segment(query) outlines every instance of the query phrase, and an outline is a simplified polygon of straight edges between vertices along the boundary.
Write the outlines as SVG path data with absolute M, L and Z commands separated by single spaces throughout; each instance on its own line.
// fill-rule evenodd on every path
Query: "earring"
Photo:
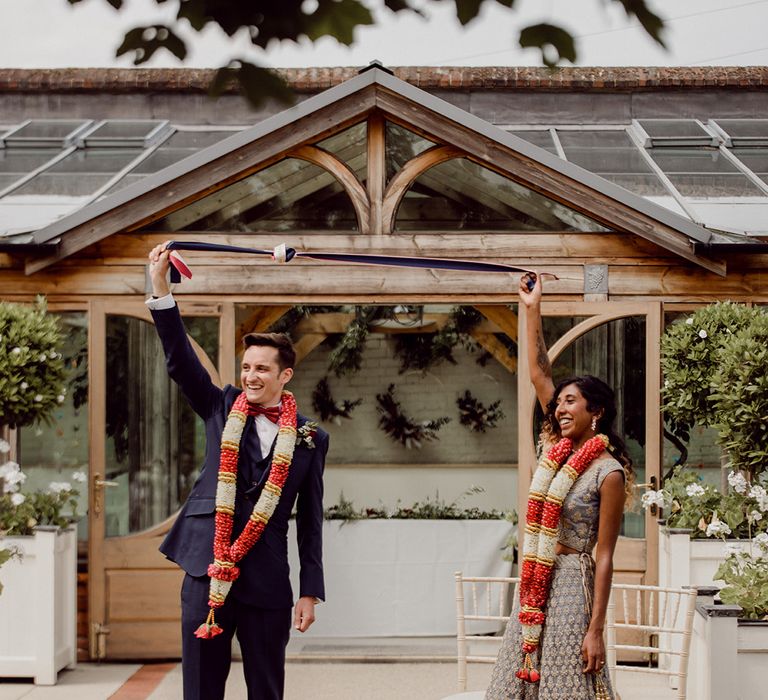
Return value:
M 597 427 L 597 417 L 593 417 L 591 424 L 591 429 L 593 432 L 596 431 Z

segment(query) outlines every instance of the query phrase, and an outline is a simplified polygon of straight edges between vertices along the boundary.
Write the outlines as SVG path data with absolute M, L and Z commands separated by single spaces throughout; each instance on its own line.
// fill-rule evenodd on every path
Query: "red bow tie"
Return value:
M 249 404 L 249 415 L 257 416 L 258 415 L 263 415 L 271 421 L 276 424 L 278 423 L 280 414 L 280 406 L 274 406 L 266 407 L 259 405 Z

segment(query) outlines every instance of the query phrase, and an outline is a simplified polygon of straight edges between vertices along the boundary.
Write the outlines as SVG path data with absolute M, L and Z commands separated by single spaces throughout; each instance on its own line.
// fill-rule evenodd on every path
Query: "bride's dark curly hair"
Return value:
M 624 441 L 615 431 L 614 424 L 617 414 L 614 391 L 602 380 L 591 375 L 571 377 L 561 382 L 556 386 L 552 399 L 547 405 L 542 428 L 544 442 L 557 441 L 562 437 L 559 424 L 555 417 L 555 412 L 558 397 L 565 387 L 575 384 L 587 402 L 587 409 L 591 412 L 596 412 L 602 409 L 602 415 L 598 420 L 596 432 L 604 434 L 609 438 L 608 452 L 623 466 L 625 474 L 625 489 L 627 496 L 627 504 L 631 502 L 635 477 L 633 466 Z

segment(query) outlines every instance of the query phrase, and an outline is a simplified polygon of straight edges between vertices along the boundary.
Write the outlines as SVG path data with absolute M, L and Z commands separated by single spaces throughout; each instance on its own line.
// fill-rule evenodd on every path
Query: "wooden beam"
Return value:
M 296 364 L 300 363 L 305 358 L 328 337 L 326 333 L 308 333 L 301 336 L 294 346 L 296 353 Z
M 518 336 L 518 318 L 514 311 L 506 306 L 476 305 L 475 309 L 488 319 L 492 321 L 513 341 L 517 344 Z M 516 284 L 513 291 L 517 291 Z
M 364 234 L 370 233 L 370 206 L 367 192 L 354 173 L 350 166 L 338 159 L 330 153 L 315 146 L 305 145 L 290 151 L 287 156 L 302 159 L 318 166 L 333 175 L 344 188 L 351 200 L 358 218 L 359 231 Z
M 474 328 L 469 334 L 501 364 L 511 373 L 515 374 L 517 371 L 517 358 L 510 355 L 507 347 L 492 334 L 481 332 Z
M 452 146 L 435 146 L 410 159 L 392 179 L 386 189 L 382 206 L 382 231 L 386 234 L 392 233 L 395 229 L 395 219 L 398 207 L 403 196 L 420 174 L 439 163 L 464 155 L 462 149 Z
M 369 118 L 367 126 L 367 175 L 366 184 L 370 206 L 371 233 L 378 236 L 383 232 L 382 221 L 382 210 L 386 178 L 385 155 L 385 122 L 383 116 L 374 112 Z
M 270 305 L 268 306 L 259 306 L 242 322 L 238 325 L 235 340 L 238 346 L 243 336 L 249 333 L 257 333 L 264 332 L 293 307 L 282 305 Z
M 424 255 L 470 259 L 489 257 L 489 250 L 501 261 L 526 266 L 532 260 L 543 262 L 554 260 L 575 263 L 599 261 L 611 264 L 657 264 L 661 260 L 679 267 L 691 267 L 688 263 L 657 245 L 631 233 L 531 232 L 454 231 L 436 230 L 413 232 L 398 232 L 385 236 L 362 237 L 356 232 L 303 231 L 291 233 L 287 242 L 299 251 L 330 251 L 342 253 L 363 253 L 387 255 Z M 79 252 L 71 264 L 81 264 L 83 259 L 103 265 L 145 264 L 148 250 L 168 239 L 168 232 L 149 231 L 141 233 L 116 234 Z M 203 232 L 184 231 L 184 240 L 218 243 L 243 247 L 272 248 L 282 234 L 255 230 L 242 232 L 207 231 Z M 210 262 L 244 261 L 243 255 L 220 253 L 214 255 L 186 252 L 184 256 L 194 268 L 196 258 Z M 763 265 L 747 265 L 751 258 L 745 261 L 744 267 L 768 269 L 768 256 L 763 256 Z

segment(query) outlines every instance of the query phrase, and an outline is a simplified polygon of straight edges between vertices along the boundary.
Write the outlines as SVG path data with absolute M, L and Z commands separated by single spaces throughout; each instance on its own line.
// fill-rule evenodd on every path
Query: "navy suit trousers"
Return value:
M 224 605 L 215 612 L 215 620 L 225 631 L 212 639 L 199 639 L 194 636 L 196 629 L 206 620 L 208 613 L 209 577 L 193 577 L 187 574 L 183 581 L 181 593 L 182 623 L 182 655 L 184 700 L 223 700 L 230 667 L 232 638 L 236 633 L 242 651 L 244 674 L 248 692 L 248 700 L 283 700 L 285 666 L 285 651 L 290 633 L 292 608 L 269 609 L 257 607 L 240 602 L 235 596 L 229 595 Z

